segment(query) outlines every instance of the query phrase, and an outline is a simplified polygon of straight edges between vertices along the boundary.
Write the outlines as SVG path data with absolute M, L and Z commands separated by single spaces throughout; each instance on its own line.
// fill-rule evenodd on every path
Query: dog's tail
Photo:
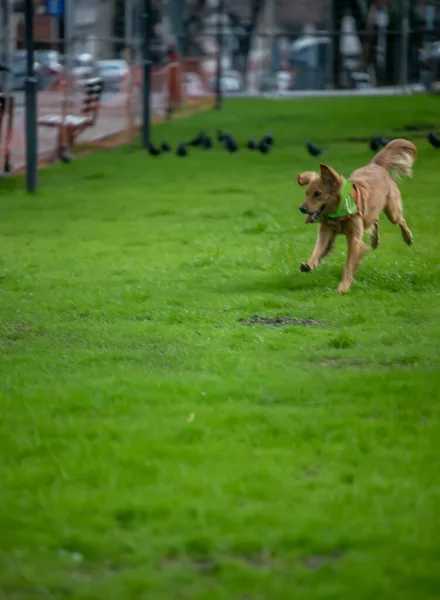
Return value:
M 375 164 L 380 166 L 389 171 L 393 178 L 398 180 L 405 176 L 412 177 L 412 167 L 417 156 L 417 150 L 415 145 L 410 141 L 402 139 L 397 139 L 388 143 L 372 160 L 370 164 Z

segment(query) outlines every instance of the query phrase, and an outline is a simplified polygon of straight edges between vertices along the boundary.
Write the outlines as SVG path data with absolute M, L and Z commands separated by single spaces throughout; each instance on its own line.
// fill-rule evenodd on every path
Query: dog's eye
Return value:
M 319 191 L 315 191 L 314 193 L 314 197 L 319 197 L 321 194 L 321 192 Z

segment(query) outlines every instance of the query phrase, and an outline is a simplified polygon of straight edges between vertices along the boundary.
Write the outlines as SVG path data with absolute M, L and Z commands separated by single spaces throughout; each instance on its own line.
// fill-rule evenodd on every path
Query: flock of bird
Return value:
M 390 141 L 389 139 L 383 136 L 374 136 L 369 141 L 369 147 L 371 151 L 376 153 L 387 145 Z M 306 146 L 308 151 L 313 157 L 317 157 L 327 150 L 325 148 L 320 148 L 309 142 L 307 142 Z M 440 148 L 440 139 L 432 130 L 428 135 L 427 139 L 432 146 L 437 149 Z
M 202 131 L 188 142 L 180 142 L 175 150 L 178 157 L 186 157 L 189 153 L 189 147 L 198 148 L 205 150 L 211 150 L 214 146 L 213 138 L 208 134 Z M 274 136 L 269 132 L 258 141 L 251 137 L 245 145 L 249 150 L 256 151 L 266 154 L 272 150 L 274 143 Z M 218 144 L 230 153 L 236 153 L 240 148 L 240 146 L 230 133 L 226 133 L 218 130 L 216 135 Z M 388 144 L 390 140 L 382 136 L 374 136 L 369 141 L 369 147 L 371 151 L 377 152 Z M 158 156 L 162 154 L 172 152 L 172 147 L 164 140 L 159 147 L 150 143 L 148 150 L 152 156 Z M 328 150 L 325 148 L 321 148 L 310 142 L 306 142 L 306 149 L 312 157 L 316 158 Z M 432 130 L 428 135 L 428 140 L 435 149 L 440 148 L 440 139 Z
M 181 157 L 186 157 L 189 153 L 189 147 L 198 148 L 205 150 L 211 150 L 214 146 L 214 141 L 211 135 L 202 131 L 195 137 L 187 142 L 180 142 L 177 147 L 175 153 Z M 247 142 L 246 147 L 250 150 L 254 150 L 266 154 L 270 152 L 274 143 L 274 136 L 269 132 L 258 141 L 251 137 Z M 241 148 L 232 135 L 218 130 L 216 135 L 218 144 L 230 153 L 235 153 Z M 164 153 L 168 153 L 172 151 L 171 146 L 164 140 L 160 146 L 156 146 L 150 142 L 148 150 L 152 156 L 158 156 Z

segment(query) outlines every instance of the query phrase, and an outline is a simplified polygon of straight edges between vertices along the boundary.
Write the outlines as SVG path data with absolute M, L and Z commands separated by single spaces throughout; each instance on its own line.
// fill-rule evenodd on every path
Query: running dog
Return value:
M 404 241 L 410 246 L 413 242 L 413 236 L 403 217 L 401 195 L 395 180 L 412 175 L 412 167 L 417 155 L 415 144 L 403 139 L 398 139 L 391 142 L 373 158 L 367 166 L 355 170 L 347 181 L 331 167 L 321 164 L 319 174 L 315 172 L 305 172 L 298 175 L 298 184 L 306 187 L 306 198 L 299 210 L 306 215 L 306 225 L 319 221 L 319 229 L 318 238 L 313 252 L 309 260 L 299 266 L 302 273 L 316 269 L 321 260 L 331 252 L 337 234 L 345 234 L 348 244 L 348 253 L 342 280 L 337 291 L 343 293 L 349 291 L 362 257 L 368 250 L 377 248 L 379 244 L 379 215 L 383 210 L 391 223 L 399 225 Z M 363 239 L 364 232 L 369 232 L 371 245 L 364 244 Z

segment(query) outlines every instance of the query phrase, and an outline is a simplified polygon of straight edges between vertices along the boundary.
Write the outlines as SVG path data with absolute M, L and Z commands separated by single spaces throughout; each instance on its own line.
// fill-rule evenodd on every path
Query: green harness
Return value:
M 358 207 L 356 201 L 351 197 L 351 193 L 354 187 L 353 183 L 344 179 L 344 183 L 341 192 L 342 199 L 336 211 L 326 216 L 332 219 L 336 219 L 350 215 L 358 213 Z

